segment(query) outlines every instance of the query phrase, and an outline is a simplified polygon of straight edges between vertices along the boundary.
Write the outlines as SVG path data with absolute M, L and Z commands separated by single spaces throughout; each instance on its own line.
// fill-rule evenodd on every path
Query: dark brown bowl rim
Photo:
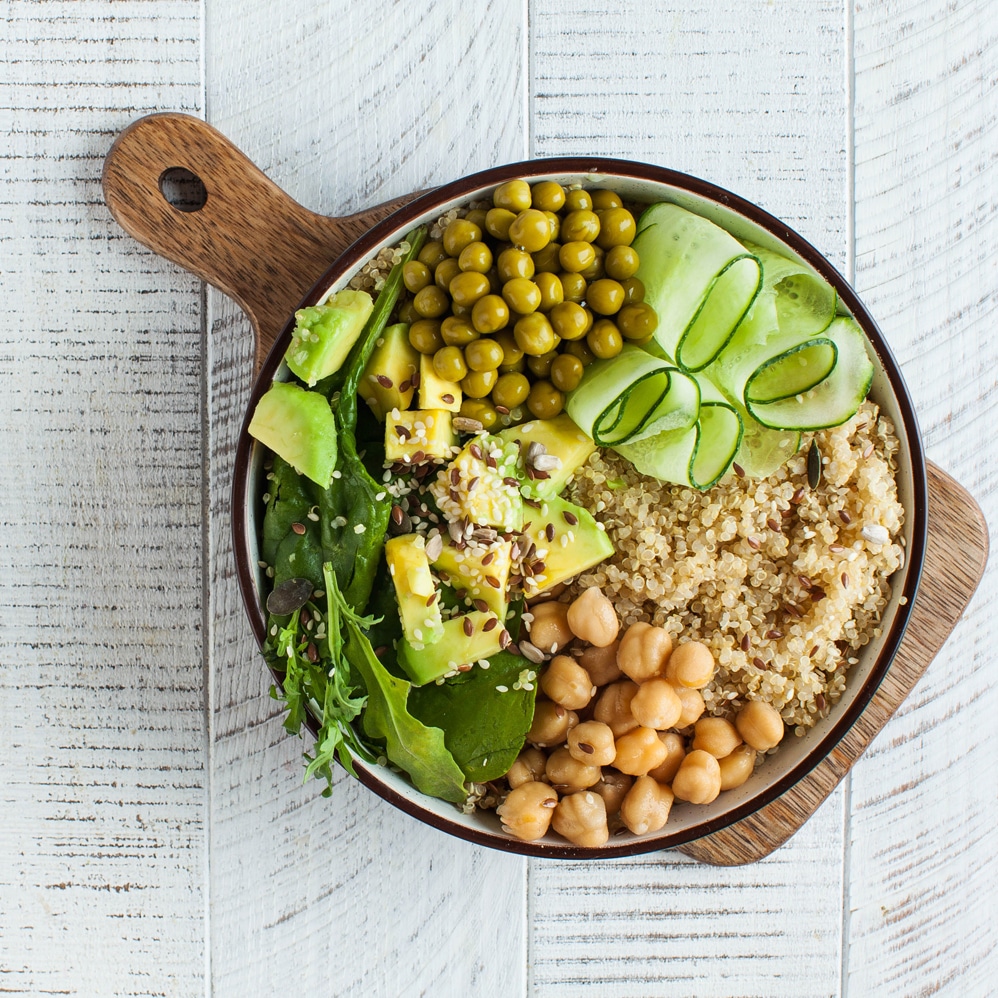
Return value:
M 886 676 L 908 625 L 922 571 L 927 540 L 928 490 L 923 444 L 911 398 L 899 368 L 875 320 L 845 278 L 800 234 L 760 207 L 707 181 L 674 170 L 640 162 L 594 157 L 561 157 L 526 161 L 488 169 L 429 191 L 403 206 L 355 241 L 328 269 L 304 297 L 299 307 L 315 304 L 334 281 L 372 256 L 376 246 L 393 232 L 401 231 L 436 205 L 467 196 L 470 192 L 517 178 L 548 174 L 594 177 L 604 175 L 665 184 L 715 202 L 742 215 L 786 244 L 835 287 L 840 299 L 865 332 L 894 391 L 904 423 L 906 444 L 911 458 L 913 504 L 910 542 L 906 554 L 908 568 L 903 593 L 905 600 L 898 608 L 878 659 L 865 684 L 808 755 L 776 782 L 718 817 L 678 832 L 647 839 L 623 839 L 598 848 L 521 841 L 512 837 L 471 828 L 417 805 L 362 769 L 357 769 L 363 785 L 412 817 L 459 838 L 505 852 L 538 857 L 573 859 L 630 856 L 679 846 L 726 828 L 769 805 L 818 767 L 859 718 Z M 261 648 L 266 638 L 266 624 L 255 588 L 255 576 L 248 547 L 250 501 L 248 494 L 253 442 L 246 429 L 259 398 L 270 385 L 283 358 L 295 321 L 292 313 L 267 358 L 254 385 L 237 444 L 232 497 L 233 540 L 239 586 L 256 641 Z M 309 729 L 317 733 L 317 723 L 309 716 Z

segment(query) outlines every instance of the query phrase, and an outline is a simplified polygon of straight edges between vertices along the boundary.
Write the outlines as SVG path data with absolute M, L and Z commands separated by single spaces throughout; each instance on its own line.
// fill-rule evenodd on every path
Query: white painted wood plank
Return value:
M 233 575 L 228 510 L 232 451 L 250 388 L 251 350 L 249 326 L 229 301 L 210 293 L 211 507 L 213 729 L 211 867 L 211 942 L 215 995 L 277 994 L 288 986 L 290 967 L 301 994 L 376 995 L 517 995 L 525 988 L 525 862 L 476 848 L 423 827 L 340 775 L 331 800 L 321 799 L 319 783 L 301 786 L 303 744 L 284 733 L 263 664 L 248 632 Z M 277 7 L 259 0 L 239 9 L 209 0 L 207 25 L 208 117 L 296 199 L 315 210 L 341 214 L 525 154 L 523 21 L 520 3 L 419 7 L 381 2 L 366 5 L 360 19 L 296 0 Z M 305 52 L 323 52 L 321 67 Z
M 0 499 L 0 771 L 0 991 L 94 996 L 204 993 L 203 909 L 205 787 L 201 628 L 201 295 L 198 283 L 145 252 L 120 231 L 103 206 L 99 184 L 101 163 L 115 133 L 138 116 L 166 105 L 197 113 L 201 94 L 199 4 L 175 1 L 77 2 L 7 3 L 1 25 L 0 120 L 3 124 L 0 273 L 0 451 L 8 484 Z
M 842 268 L 847 260 L 848 210 L 846 52 L 845 11 L 841 2 L 725 3 L 695 10 L 675 3 L 626 1 L 611 17 L 602 3 L 531 3 L 531 136 L 535 154 L 597 153 L 653 162 L 709 179 L 762 205 L 800 231 Z M 841 969 L 843 794 L 838 791 L 801 832 L 773 857 L 750 869 L 706 869 L 674 855 L 580 866 L 530 863 L 531 985 L 538 993 L 610 995 L 837 994 Z
M 922 1 L 857 5 L 855 18 L 856 68 L 856 280 L 903 364 L 932 457 L 963 482 L 982 503 L 991 525 L 998 522 L 998 475 L 993 427 L 998 396 L 995 374 L 998 352 L 993 333 L 998 317 L 998 102 L 998 20 L 992 3 Z M 847 993 L 851 995 L 993 994 L 998 973 L 998 841 L 994 821 L 998 800 L 998 767 L 992 747 L 998 737 L 998 694 L 993 681 L 997 579 L 993 563 L 965 619 L 913 694 L 874 745 L 853 779 L 850 845 Z

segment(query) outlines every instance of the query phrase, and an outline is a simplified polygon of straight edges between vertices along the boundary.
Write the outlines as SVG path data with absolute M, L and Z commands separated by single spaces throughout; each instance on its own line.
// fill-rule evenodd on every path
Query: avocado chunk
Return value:
M 449 584 L 456 589 L 465 589 L 470 599 L 483 602 L 500 620 L 504 620 L 507 609 L 507 592 L 512 560 L 512 542 L 503 540 L 490 544 L 468 543 L 459 548 L 449 537 L 444 545 L 441 553 L 432 564 L 438 573 L 445 573 Z
M 421 535 L 413 533 L 390 538 L 385 545 L 385 554 L 389 572 L 394 585 L 404 636 L 413 646 L 421 648 L 440 640 L 444 633 L 438 597 L 425 549 L 425 538 Z
M 460 671 L 462 666 L 467 666 L 487 658 L 500 650 L 500 636 L 504 630 L 502 622 L 488 624 L 496 619 L 494 614 L 475 610 L 467 614 L 443 621 L 443 637 L 432 645 L 418 647 L 404 636 L 400 639 L 397 649 L 397 661 L 417 687 Z
M 346 289 L 331 295 L 324 304 L 301 309 L 295 314 L 296 324 L 291 343 L 285 355 L 285 360 L 290 370 L 310 387 L 334 373 L 341 367 L 352 347 L 359 337 L 373 309 L 373 299 L 365 292 Z
M 504 531 L 518 531 L 522 520 L 522 504 L 516 475 L 518 451 L 515 445 L 486 434 L 478 434 L 470 439 L 450 464 L 438 473 L 430 489 L 440 511 L 452 523 L 466 518 L 469 524 L 495 527 Z
M 460 411 L 462 400 L 462 391 L 459 383 L 442 379 L 436 372 L 432 363 L 432 355 L 421 354 L 419 374 L 419 406 L 423 409 L 445 409 L 455 413 Z
M 248 428 L 249 434 L 282 458 L 298 472 L 324 488 L 329 486 L 337 459 L 337 433 L 333 413 L 326 398 L 292 383 L 276 382 L 259 400 Z
M 523 535 L 536 546 L 530 562 L 533 566 L 543 562 L 543 567 L 524 577 L 525 594 L 529 597 L 575 577 L 583 571 L 596 565 L 614 553 L 612 542 L 603 528 L 587 510 L 559 497 L 552 497 L 540 501 L 539 507 L 525 504 Z
M 519 473 L 522 479 L 522 494 L 535 498 L 546 498 L 560 494 L 576 471 L 596 449 L 595 443 L 575 423 L 567 414 L 563 413 L 551 419 L 537 419 L 499 431 L 498 436 L 507 441 L 519 443 L 522 455 L 521 462 L 527 462 L 527 454 L 531 444 L 536 443 L 544 448 L 543 454 L 551 456 L 541 462 L 543 470 L 539 476 L 531 477 L 523 463 Z
M 377 419 L 382 422 L 393 409 L 406 410 L 410 406 L 415 392 L 416 374 L 419 369 L 419 354 L 411 345 L 408 338 L 409 324 L 399 323 L 387 327 L 378 339 L 363 373 L 358 388 L 358 392 L 370 408 Z
M 385 421 L 385 457 L 388 462 L 420 463 L 416 459 L 421 453 L 424 458 L 446 459 L 450 457 L 458 441 L 451 424 L 452 414 L 445 410 L 414 410 L 400 411 L 394 408 Z

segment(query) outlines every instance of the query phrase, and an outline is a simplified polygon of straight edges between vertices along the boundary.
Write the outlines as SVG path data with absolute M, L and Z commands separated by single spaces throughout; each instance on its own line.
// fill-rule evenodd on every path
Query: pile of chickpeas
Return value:
M 742 785 L 754 770 L 758 753 L 775 748 L 785 733 L 780 712 L 764 701 L 749 701 L 731 719 L 704 715 L 705 705 L 700 691 L 712 680 L 715 664 L 709 647 L 695 640 L 674 644 L 666 629 L 636 622 L 622 632 L 612 602 L 596 587 L 587 589 L 570 604 L 553 600 L 531 606 L 528 624 L 531 644 L 553 655 L 540 676 L 540 693 L 526 746 L 506 775 L 509 791 L 497 810 L 506 831 L 523 840 L 541 839 L 551 829 L 578 846 L 599 847 L 606 843 L 611 832 L 625 828 L 638 835 L 657 831 L 666 825 L 674 800 L 708 805 L 722 792 Z
M 445 381 L 459 382 L 464 396 L 460 414 L 492 429 L 501 416 L 525 409 L 535 418 L 552 418 L 562 411 L 566 394 L 578 386 L 587 364 L 619 354 L 626 339 L 639 344 L 650 340 L 659 319 L 644 299 L 644 286 L 635 275 L 640 261 L 632 246 L 637 222 L 618 194 L 610 190 L 567 189 L 556 182 L 512 180 L 495 189 L 491 208 L 476 208 L 446 225 L 439 240 L 430 240 L 402 272 L 407 294 L 398 311 L 398 320 L 410 323 L 409 340 L 418 352 L 432 356 L 434 372 Z

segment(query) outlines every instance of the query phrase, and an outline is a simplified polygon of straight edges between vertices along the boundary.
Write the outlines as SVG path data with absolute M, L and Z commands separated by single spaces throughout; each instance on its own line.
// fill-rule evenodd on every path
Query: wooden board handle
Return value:
M 355 239 L 415 195 L 410 195 L 350 216 L 335 218 L 319 215 L 302 207 L 270 180 L 222 134 L 199 118 L 177 113 L 159 113 L 136 120 L 119 135 L 105 159 L 102 181 L 105 200 L 114 218 L 133 237 L 156 252 L 201 277 L 234 299 L 250 317 L 256 336 L 256 370 L 303 295 Z M 199 178 L 207 196 L 201 206 L 174 207 L 160 187 L 164 178 L 179 168 Z

